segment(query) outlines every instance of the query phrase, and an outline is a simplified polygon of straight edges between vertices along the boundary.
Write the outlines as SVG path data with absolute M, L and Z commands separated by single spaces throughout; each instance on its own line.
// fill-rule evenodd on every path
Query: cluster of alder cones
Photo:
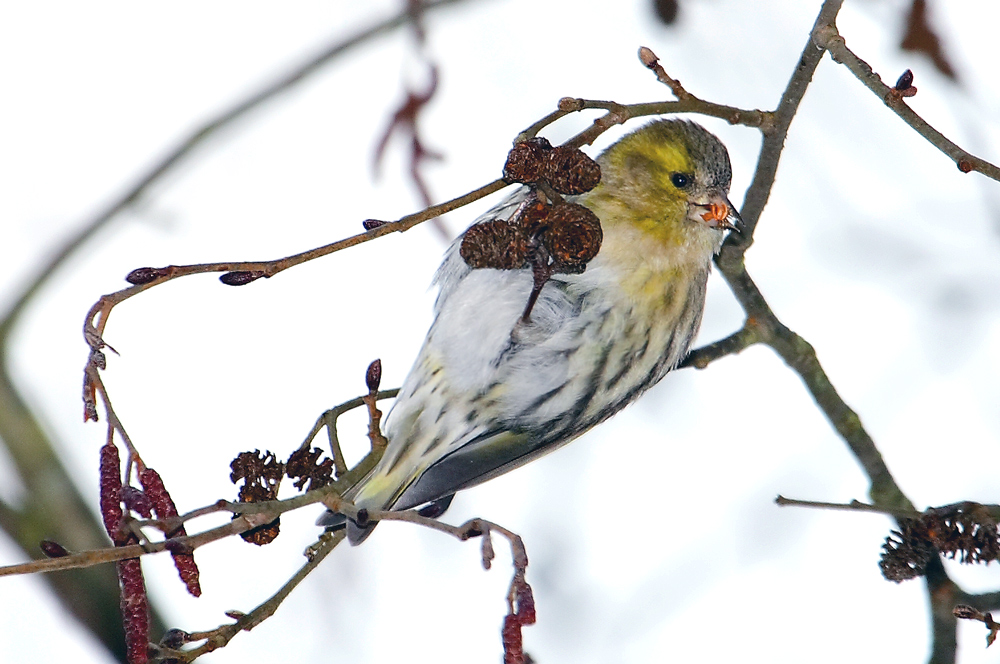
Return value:
M 467 230 L 460 248 L 460 255 L 471 268 L 522 269 L 530 267 L 549 273 L 581 273 L 599 251 L 603 237 L 600 222 L 596 215 L 584 206 L 562 200 L 552 201 L 551 193 L 573 196 L 592 190 L 601 180 L 600 165 L 577 148 L 554 147 L 545 138 L 533 138 L 516 144 L 508 155 L 503 174 L 505 181 L 532 185 L 532 192 L 509 220 L 496 219 L 476 224 Z

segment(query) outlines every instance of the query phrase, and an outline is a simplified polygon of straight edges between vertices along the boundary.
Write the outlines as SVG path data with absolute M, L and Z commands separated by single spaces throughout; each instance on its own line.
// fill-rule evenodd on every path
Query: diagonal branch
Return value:
M 836 18 L 843 0 L 827 0 L 821 8 L 810 37 L 777 110 L 774 131 L 765 135 L 754 178 L 745 198 L 742 216 L 748 232 L 740 235 L 730 234 L 715 262 L 747 315 L 744 329 L 727 338 L 693 353 L 685 364 L 703 368 L 713 360 L 758 342 L 767 343 L 799 375 L 819 407 L 847 444 L 869 477 L 871 497 L 878 505 L 900 510 L 914 510 L 913 505 L 895 482 L 873 440 L 864 428 L 858 415 L 843 401 L 823 369 L 811 345 L 779 321 L 746 271 L 744 253 L 752 243 L 752 233 L 771 191 L 787 131 L 824 50 L 829 49 L 833 58 L 846 66 L 916 131 L 954 159 L 963 172 L 977 170 L 994 179 L 1000 179 L 1000 169 L 969 154 L 941 135 L 918 116 L 872 72 L 870 67 L 850 52 L 836 27 Z M 953 607 L 965 594 L 949 577 L 939 559 L 934 558 L 929 566 L 925 580 L 932 619 L 932 643 L 930 663 L 954 662 L 957 640 Z
M 753 179 L 744 199 L 741 213 L 745 230 L 742 234 L 729 234 L 718 263 L 725 273 L 724 263 L 731 263 L 738 257 L 742 262 L 742 256 L 751 245 L 753 233 L 760 216 L 769 198 L 788 131 L 814 73 L 822 58 L 824 52 L 815 46 L 810 38 L 806 44 L 774 114 L 774 122 L 771 131 L 765 133 Z M 813 31 L 819 26 L 833 23 L 844 0 L 826 0 L 817 17 Z
M 185 159 L 198 147 L 224 127 L 231 124 L 267 101 L 289 90 L 318 71 L 330 61 L 377 36 L 387 33 L 409 23 L 413 19 L 410 8 L 404 8 L 394 16 L 359 32 L 345 40 L 329 45 L 285 74 L 263 85 L 260 89 L 209 119 L 176 144 L 166 155 L 154 163 L 110 205 L 82 224 L 81 230 L 64 244 L 41 270 L 0 321 L 0 343 L 5 342 L 9 330 L 19 317 L 27 303 L 61 265 L 87 241 L 116 216 L 136 202 L 153 185 Z M 430 0 L 421 6 L 424 11 L 459 3 L 466 0 Z
M 819 26 L 813 32 L 813 39 L 818 48 L 828 50 L 835 61 L 845 66 L 860 81 L 877 96 L 906 123 L 935 147 L 953 160 L 960 171 L 966 173 L 977 171 L 994 180 L 1000 181 L 1000 169 L 995 165 L 964 150 L 933 127 L 910 107 L 898 91 L 884 83 L 879 75 L 875 73 L 869 65 L 848 48 L 833 21 Z

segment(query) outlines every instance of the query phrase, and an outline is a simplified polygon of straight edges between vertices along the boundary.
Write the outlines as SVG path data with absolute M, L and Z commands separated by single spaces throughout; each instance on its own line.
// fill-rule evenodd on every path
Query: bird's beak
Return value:
M 743 223 L 742 219 L 737 211 L 730 201 L 723 194 L 713 198 L 706 204 L 700 204 L 698 205 L 706 211 L 700 215 L 702 220 L 710 227 L 725 230 L 735 230 L 742 233 Z

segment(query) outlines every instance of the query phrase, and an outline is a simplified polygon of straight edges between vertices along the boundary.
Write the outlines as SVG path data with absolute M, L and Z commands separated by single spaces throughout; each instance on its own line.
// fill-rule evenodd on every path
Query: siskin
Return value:
M 701 322 L 712 257 L 720 248 L 725 232 L 741 222 L 727 197 L 731 180 L 731 164 L 725 145 L 701 126 L 687 121 L 659 119 L 623 137 L 598 156 L 601 174 L 598 186 L 569 200 L 595 213 L 604 237 L 596 256 L 582 268 L 547 274 L 541 284 L 532 269 L 473 269 L 461 256 L 461 237 L 449 248 L 434 280 L 439 288 L 433 325 L 385 423 L 388 448 L 372 473 L 347 495 L 358 508 L 403 510 L 434 502 L 440 515 L 456 492 L 505 473 L 563 445 L 620 411 L 675 368 L 688 352 Z M 523 187 L 478 220 L 472 228 L 512 217 L 536 196 L 532 188 Z M 351 544 L 363 542 L 375 524 L 346 522 Z M 319 525 L 335 526 L 345 523 L 342 516 L 329 512 L 320 518 Z

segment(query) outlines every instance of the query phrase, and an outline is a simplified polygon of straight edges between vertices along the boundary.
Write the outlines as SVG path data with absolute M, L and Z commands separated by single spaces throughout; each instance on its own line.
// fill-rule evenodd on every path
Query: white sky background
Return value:
M 771 662 L 923 661 L 928 649 L 928 617 L 920 580 L 898 585 L 882 581 L 876 562 L 890 523 L 885 517 L 775 507 L 774 495 L 834 501 L 866 498 L 866 479 L 794 374 L 767 348 L 753 348 L 701 371 L 678 371 L 623 414 L 565 449 L 456 498 L 447 521 L 483 515 L 524 536 L 540 622 L 524 630 L 526 648 L 539 663 L 756 660 Z M 859 413 L 905 493 L 921 508 L 966 499 L 995 502 L 1000 451 L 1000 261 L 1000 186 L 977 174 L 966 175 L 912 132 L 842 68 L 825 58 L 791 129 L 777 181 L 746 262 L 779 319 L 810 341 L 842 397 Z M 430 323 L 430 280 L 444 246 L 427 227 L 339 253 L 237 290 L 208 275 L 176 280 L 117 307 L 105 337 L 117 350 L 104 374 L 117 410 L 147 463 L 159 469 L 182 512 L 234 494 L 227 463 L 240 451 L 258 448 L 288 455 L 324 409 L 361 393 L 367 362 L 382 357 L 385 388 L 400 384 Z M 386 2 L 247 3 L 7 3 L 0 7 L 0 224 L 0 305 L 6 306 L 40 259 L 199 122 L 332 40 L 372 24 L 399 4 Z M 137 266 L 277 258 L 357 233 L 363 218 L 394 219 L 419 207 L 404 165 L 405 142 L 393 142 L 379 182 L 371 180 L 371 151 L 407 81 L 424 81 L 408 34 L 374 40 L 226 130 L 85 248 L 37 300 L 20 328 L 13 358 L 22 387 L 64 446 L 82 489 L 97 504 L 97 456 L 105 425 L 81 425 L 79 389 L 86 351 L 79 331 L 87 308 Z M 680 24 L 665 29 L 645 3 L 483 1 L 430 15 L 428 51 L 441 66 L 441 89 L 421 118 L 422 135 L 447 158 L 426 171 L 439 201 L 495 179 L 514 135 L 569 95 L 634 103 L 670 97 L 634 56 L 646 44 L 688 89 L 706 99 L 748 108 L 773 108 L 799 55 L 820 2 L 683 1 Z M 497 662 L 510 568 L 504 546 L 491 572 L 480 568 L 478 548 L 405 524 L 383 524 L 363 547 L 337 549 L 268 622 L 204 661 Z M 1000 161 L 1000 95 L 993 33 L 1000 11 L 990 3 L 931 3 L 948 52 L 965 80 L 961 88 L 936 73 L 927 59 L 897 50 L 906 1 L 848 1 L 838 22 L 849 44 L 891 83 L 908 66 L 916 72 L 914 108 L 956 142 L 995 162 Z M 249 610 L 276 589 L 301 563 L 318 508 L 285 517 L 277 543 L 259 549 L 235 539 L 198 550 L 204 597 L 188 598 L 166 558 L 145 559 L 148 584 L 173 625 L 190 631 L 215 627 L 227 609 Z M 110 661 L 60 610 L 37 579 L 3 579 L 0 637 L 12 661 Z M 732 199 L 739 205 L 755 164 L 758 132 L 700 119 L 729 145 L 735 168 Z M 712 277 L 702 343 L 736 331 L 741 313 L 721 278 Z M 996 648 L 986 651 L 981 624 L 960 627 L 960 662 L 1000 662 Z M 948 570 L 972 592 L 1000 588 L 998 568 L 964 569 Z M 560 141 L 588 125 L 591 115 L 564 119 L 545 134 Z M 346 422 L 341 436 L 359 455 L 365 442 L 361 417 Z M 496 198 L 447 218 L 455 233 Z M 0 495 L 17 496 L 17 485 L 0 457 Z M 22 559 L 10 542 L 0 538 L 0 563 Z

